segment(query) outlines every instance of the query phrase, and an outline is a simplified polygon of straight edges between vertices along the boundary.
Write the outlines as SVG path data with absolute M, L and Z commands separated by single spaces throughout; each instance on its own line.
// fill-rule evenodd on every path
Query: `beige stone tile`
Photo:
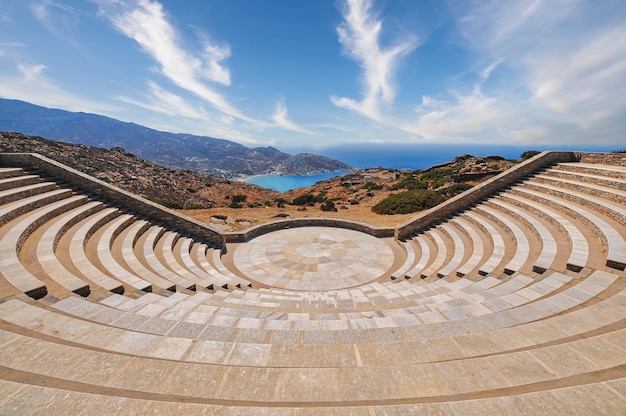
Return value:
M 162 337 L 146 349 L 142 355 L 149 357 L 162 358 L 172 360 L 180 360 L 193 344 L 193 340 L 184 338 L 166 337 Z
M 270 344 L 248 344 L 238 343 L 234 345 L 228 361 L 228 365 L 251 366 L 266 366 L 270 358 L 271 348 Z
M 108 386 L 135 391 L 153 392 L 157 393 L 161 391 L 161 384 L 178 364 L 176 362 L 154 359 L 134 358 L 123 368 L 124 369 L 106 382 Z
M 265 402 L 270 403 L 275 401 L 275 393 L 280 372 L 285 369 L 264 368 L 254 367 L 229 367 L 222 381 L 215 394 L 216 398 L 230 400 L 243 400 Z
M 291 402 L 332 401 L 336 401 L 337 390 L 345 387 L 340 383 L 335 383 L 333 375 L 336 371 L 342 371 L 329 368 L 286 368 L 280 370 L 280 380 L 276 390 L 275 400 Z
M 191 362 L 219 364 L 224 364 L 229 352 L 233 348 L 233 344 L 229 342 L 216 341 L 198 340 L 192 347 L 185 359 Z
M 223 381 L 227 368 L 223 366 L 208 365 L 189 363 L 176 363 L 172 370 L 165 378 L 161 379 L 158 392 L 161 394 L 168 394 L 180 396 L 203 398 L 209 398 L 214 397 L 215 393 Z
M 512 386 L 535 383 L 548 380 L 552 380 L 556 377 L 547 370 L 528 352 L 521 352 L 519 353 L 512 353 L 508 354 L 491 356 L 485 359 L 493 364 Z

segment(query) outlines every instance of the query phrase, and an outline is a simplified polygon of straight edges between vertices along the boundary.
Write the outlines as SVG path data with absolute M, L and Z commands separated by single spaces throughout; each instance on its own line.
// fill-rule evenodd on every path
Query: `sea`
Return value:
M 417 145 L 385 144 L 365 144 L 363 145 L 344 145 L 323 149 L 280 149 L 291 154 L 302 152 L 314 153 L 342 161 L 356 168 L 367 168 L 380 167 L 396 169 L 408 169 L 412 170 L 423 169 L 453 160 L 457 156 L 467 154 L 475 156 L 486 156 L 495 155 L 510 159 L 519 159 L 522 152 L 529 150 L 563 150 L 596 151 L 606 152 L 619 149 L 600 147 L 581 146 L 571 147 L 567 146 L 547 147 L 502 145 L 440 144 L 421 144 Z M 290 175 L 262 175 L 249 178 L 246 182 L 282 192 L 313 185 L 320 181 L 345 174 L 350 171 L 340 171 L 313 175 L 294 176 Z

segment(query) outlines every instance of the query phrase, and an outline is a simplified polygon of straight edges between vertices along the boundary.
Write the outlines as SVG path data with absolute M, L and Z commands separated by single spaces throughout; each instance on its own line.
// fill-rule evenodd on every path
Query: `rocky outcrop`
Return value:
M 26 136 L 18 133 L 0 133 L 0 152 L 21 153 L 38 153 L 99 179 L 146 198 L 172 208 L 209 208 L 229 205 L 232 197 L 236 195 L 246 195 L 246 204 L 261 205 L 278 197 L 280 193 L 253 185 L 227 179 L 214 177 L 193 171 L 167 168 L 162 167 L 145 160 L 119 147 L 107 149 L 83 145 L 76 145 L 35 137 Z

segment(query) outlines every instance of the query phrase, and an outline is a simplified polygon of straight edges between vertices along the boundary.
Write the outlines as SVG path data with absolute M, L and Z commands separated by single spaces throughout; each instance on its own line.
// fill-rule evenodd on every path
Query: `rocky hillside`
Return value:
M 360 169 L 343 176 L 319 182 L 313 186 L 290 191 L 283 194 L 253 185 L 185 170 L 165 168 L 142 159 L 118 147 L 107 149 L 83 145 L 77 145 L 14 133 L 0 133 L 0 152 L 36 152 L 119 187 L 172 208 L 185 209 L 185 214 L 207 222 L 222 221 L 226 231 L 240 229 L 279 218 L 321 216 L 329 216 L 386 225 L 407 220 L 406 216 L 425 208 L 429 204 L 438 203 L 512 167 L 518 161 L 506 160 L 498 156 L 478 157 L 467 155 L 457 157 L 451 162 L 416 171 L 379 168 Z
M 184 134 L 176 134 L 154 130 L 137 124 L 124 122 L 100 115 L 51 109 L 16 100 L 0 99 L 0 131 L 15 131 L 70 143 L 88 145 L 105 148 L 121 147 L 142 158 L 163 166 L 192 170 L 216 176 L 232 178 L 243 175 L 269 174 L 279 172 L 290 175 L 301 175 L 346 170 L 352 168 L 345 163 L 322 156 L 310 154 L 290 155 L 272 147 L 262 147 L 252 148 L 227 140 Z
M 173 208 L 191 208 L 195 209 L 219 207 L 232 205 L 235 199 L 239 205 L 264 205 L 279 197 L 280 193 L 237 181 L 214 177 L 193 171 L 165 168 L 142 159 L 118 147 L 107 149 L 83 145 L 70 144 L 36 137 L 27 136 L 17 133 L 0 133 L 0 152 L 31 152 L 38 153 L 126 190 Z
M 469 189 L 474 185 L 498 174 L 512 167 L 517 161 L 507 160 L 499 156 L 477 157 L 469 155 L 458 156 L 452 161 L 422 170 L 399 170 L 380 168 L 360 169 L 346 175 L 320 182 L 311 187 L 290 191 L 284 194 L 283 198 L 290 200 L 322 202 L 331 201 L 340 207 L 366 203 L 373 207 L 389 198 L 407 197 L 417 199 L 438 195 L 432 201 L 438 203 Z M 403 214 L 418 211 L 425 208 L 415 204 L 397 212 L 391 212 L 382 208 L 374 211 L 383 214 Z

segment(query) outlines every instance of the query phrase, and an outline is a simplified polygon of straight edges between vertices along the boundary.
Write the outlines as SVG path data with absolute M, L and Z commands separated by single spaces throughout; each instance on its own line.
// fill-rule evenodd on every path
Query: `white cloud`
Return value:
M 60 108 L 71 111 L 81 111 L 101 113 L 112 113 L 116 111 L 115 107 L 89 100 L 66 91 L 63 88 L 47 78 L 44 73 L 46 66 L 42 64 L 35 64 L 17 63 L 18 74 L 6 74 L 0 75 L 0 96 L 10 99 L 17 99 L 26 101 L 38 105 L 56 108 Z
M 288 116 L 288 112 L 287 108 L 285 104 L 285 99 L 281 98 L 276 104 L 275 112 L 272 119 L 276 125 L 287 130 L 305 134 L 313 135 L 317 134 L 300 126 L 290 120 Z
M 529 71 L 529 85 L 534 95 L 534 99 L 540 102 L 559 115 L 562 119 L 575 124 L 584 129 L 591 128 L 598 123 L 617 114 L 624 114 L 626 110 L 626 32 L 626 26 L 620 27 L 609 27 L 590 37 L 579 47 L 553 51 L 549 56 L 540 56 L 530 55 L 526 60 Z
M 487 0 L 464 3 L 454 11 L 463 47 L 470 51 L 476 66 L 485 68 L 476 72 L 476 81 L 470 93 L 448 93 L 437 98 L 424 97 L 413 122 L 402 123 L 402 128 L 430 140 L 447 141 L 471 140 L 475 141 L 550 144 L 583 144 L 613 142 L 625 133 L 626 101 L 626 9 L 617 2 L 607 1 L 600 5 L 582 0 L 510 1 Z
M 78 41 L 80 37 L 77 32 L 79 21 L 79 12 L 72 7 L 59 2 L 48 0 L 45 0 L 31 3 L 30 8 L 33 15 L 45 29 L 51 33 L 76 49 L 82 51 L 82 48 Z
M 221 46 L 210 43 L 206 37 L 202 40 L 204 44 L 203 51 L 197 55 L 185 50 L 182 46 L 175 29 L 169 22 L 161 4 L 150 0 L 139 0 L 135 3 L 131 4 L 123 0 L 113 3 L 103 0 L 99 0 L 101 14 L 111 21 L 119 31 L 139 44 L 145 53 L 152 57 L 160 65 L 160 72 L 179 87 L 188 91 L 209 102 L 219 111 L 239 119 L 253 123 L 258 122 L 247 116 L 229 103 L 224 96 L 207 85 L 204 80 L 224 85 L 230 85 L 230 72 L 221 62 L 230 56 L 230 50 L 228 46 Z
M 422 97 L 422 104 L 415 109 L 418 115 L 417 120 L 402 125 L 401 128 L 418 135 L 424 139 L 430 141 L 440 140 L 444 138 L 448 141 L 457 142 L 462 141 L 487 142 L 500 139 L 502 129 L 506 129 L 512 119 L 512 112 L 505 100 L 486 96 L 477 85 L 470 94 L 461 94 L 457 92 L 451 91 L 449 100 L 437 100 L 428 96 Z
M 188 103 L 188 101 L 173 93 L 164 89 L 155 82 L 149 80 L 148 85 L 150 92 L 144 96 L 144 100 L 141 101 L 127 96 L 122 96 L 116 97 L 121 101 L 153 111 L 172 116 L 180 116 L 195 119 L 209 119 L 209 114 L 202 108 L 194 107 Z
M 364 87 L 362 102 L 350 98 L 332 96 L 331 100 L 334 105 L 356 111 L 374 120 L 382 120 L 380 103 L 391 104 L 395 96 L 394 74 L 401 57 L 409 53 L 417 47 L 416 39 L 409 37 L 402 41 L 385 49 L 381 47 L 380 40 L 382 29 L 382 21 L 378 20 L 372 9 L 372 0 L 347 0 L 343 12 L 344 21 L 337 29 L 340 42 L 346 55 L 358 62 L 363 71 L 362 75 Z

